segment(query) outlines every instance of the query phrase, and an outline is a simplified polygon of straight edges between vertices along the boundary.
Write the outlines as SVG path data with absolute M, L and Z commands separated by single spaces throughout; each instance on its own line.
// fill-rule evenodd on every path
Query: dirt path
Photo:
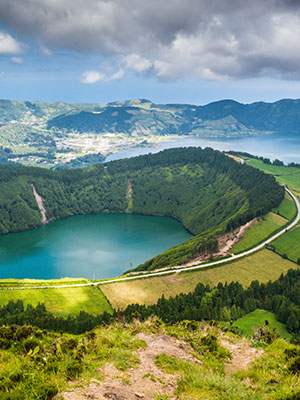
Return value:
M 149 400 L 154 399 L 156 395 L 161 394 L 169 396 L 168 399 L 176 399 L 175 392 L 177 385 L 177 376 L 166 374 L 156 366 L 155 361 L 156 357 L 160 354 L 165 354 L 188 361 L 200 363 L 199 361 L 190 354 L 191 348 L 185 343 L 167 335 L 153 335 L 141 333 L 136 336 L 143 340 L 147 343 L 147 348 L 136 352 L 140 360 L 140 363 L 137 368 L 133 368 L 123 373 L 115 368 L 112 364 L 107 364 L 99 370 L 99 374 L 104 377 L 105 381 L 101 382 L 94 380 L 85 388 L 81 388 L 68 392 L 64 392 L 60 394 L 64 400 L 103 399 L 126 400 L 136 400 L 140 399 Z
M 232 356 L 231 362 L 226 365 L 226 372 L 235 372 L 243 369 L 247 369 L 252 362 L 257 358 L 264 354 L 264 350 L 252 347 L 250 343 L 247 339 L 243 338 L 236 341 L 233 339 L 231 340 L 227 338 L 220 339 L 220 344 L 231 352 Z
M 42 216 L 42 224 L 46 224 L 48 223 L 47 214 L 46 216 L 46 211 L 42 197 L 38 194 L 34 185 L 32 184 L 31 183 L 32 190 L 33 188 L 33 193 L 40 211 L 40 212 Z

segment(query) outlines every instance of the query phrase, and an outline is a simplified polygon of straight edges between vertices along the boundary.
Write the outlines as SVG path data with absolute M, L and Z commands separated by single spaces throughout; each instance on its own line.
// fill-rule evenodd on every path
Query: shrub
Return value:
M 33 331 L 33 328 L 30 326 L 22 326 L 18 328 L 15 334 L 15 339 L 19 341 L 20 341 L 27 338 L 32 335 Z
M 61 350 L 64 352 L 68 352 L 66 351 L 72 350 L 76 348 L 78 344 L 78 340 L 75 338 L 70 338 L 65 340 L 60 343 L 61 347 Z
M 39 342 L 34 338 L 27 338 L 23 343 L 24 348 L 26 352 L 29 352 L 30 350 L 34 351 L 35 348 L 39 347 Z
M 73 360 L 69 362 L 66 367 L 66 378 L 70 380 L 78 377 L 83 371 L 83 367 L 81 363 L 77 361 Z
M 300 356 L 297 357 L 292 361 L 290 366 L 289 369 L 292 373 L 299 374 L 300 372 Z
M 0 338 L 0 349 L 7 349 L 11 346 L 12 342 L 12 340 L 4 338 Z

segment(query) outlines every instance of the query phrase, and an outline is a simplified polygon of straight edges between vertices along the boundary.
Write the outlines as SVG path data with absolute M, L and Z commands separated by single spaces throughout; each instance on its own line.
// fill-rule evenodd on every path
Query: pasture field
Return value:
M 105 311 L 111 313 L 112 309 L 99 287 L 92 287 L 57 288 L 49 289 L 32 289 L 0 290 L 0 305 L 6 304 L 11 300 L 13 301 L 22 300 L 26 306 L 28 304 L 36 305 L 39 303 L 45 303 L 47 310 L 57 315 L 66 316 L 69 314 L 76 314 L 81 311 L 85 311 L 91 314 L 100 314 Z
M 286 254 L 291 261 L 292 259 L 295 263 L 296 262 L 300 259 L 300 228 L 299 226 L 294 229 L 290 231 L 283 236 L 278 239 L 274 242 L 273 241 L 273 245 L 278 253 L 282 255 Z
M 266 238 L 275 231 L 282 226 L 287 223 L 287 219 L 286 219 L 281 216 L 271 212 L 265 216 L 257 219 L 257 223 L 253 225 L 246 231 L 244 236 L 235 244 L 232 250 L 233 253 L 238 253 L 250 248 L 254 246 L 261 241 Z M 284 207 L 288 209 L 290 207 L 286 206 Z
M 293 219 L 295 217 L 296 213 L 296 207 L 294 202 L 290 195 L 287 193 L 286 193 L 284 198 L 279 207 L 274 209 L 273 212 L 289 220 Z
M 277 166 L 265 164 L 260 160 L 250 158 L 245 160 L 247 164 L 257 168 L 267 173 L 274 175 L 277 181 L 284 184 L 288 186 L 290 190 L 296 192 L 296 194 L 300 194 L 300 168 L 281 166 Z
M 268 320 L 271 329 L 276 328 L 277 332 L 279 333 L 281 337 L 285 338 L 290 339 L 292 335 L 288 332 L 284 324 L 278 322 L 274 314 L 270 312 L 263 310 L 256 310 L 252 312 L 237 320 L 233 324 L 233 326 L 238 328 L 241 333 L 248 336 L 252 336 L 254 332 L 253 328 L 257 328 L 257 327 L 265 325 L 265 321 Z
M 146 304 L 147 305 L 155 303 L 164 294 L 166 298 L 182 293 L 187 293 L 194 290 L 197 284 L 200 282 L 214 286 L 221 282 L 239 281 L 243 286 L 249 286 L 252 281 L 257 279 L 261 282 L 265 282 L 278 279 L 281 273 L 285 273 L 290 269 L 294 269 L 298 266 L 291 261 L 282 259 L 282 257 L 271 251 L 265 249 L 252 255 L 236 261 L 217 267 L 181 273 L 176 273 L 171 275 L 120 282 L 106 284 L 101 286 L 102 291 L 109 301 L 113 308 L 121 309 L 132 303 Z

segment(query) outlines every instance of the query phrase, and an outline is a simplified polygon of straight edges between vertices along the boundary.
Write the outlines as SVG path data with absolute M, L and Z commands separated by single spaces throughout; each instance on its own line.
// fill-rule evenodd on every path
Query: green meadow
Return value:
M 267 320 L 271 329 L 275 328 L 281 337 L 290 339 L 292 335 L 287 331 L 285 325 L 277 321 L 275 315 L 271 312 L 263 310 L 256 310 L 252 312 L 237 320 L 233 324 L 233 326 L 237 327 L 242 334 L 249 336 L 253 336 L 255 328 L 265 325 L 265 321 Z
M 244 236 L 234 245 L 232 252 L 237 253 L 241 252 L 254 246 L 261 241 L 266 238 L 279 228 L 287 223 L 287 219 L 283 218 L 283 217 L 272 212 L 273 213 L 269 213 L 265 216 L 258 218 L 256 222 L 246 231 Z
M 246 159 L 246 163 L 261 170 L 266 173 L 274 175 L 277 181 L 286 185 L 292 190 L 299 194 L 300 192 L 300 169 L 294 167 L 278 166 L 270 165 L 263 163 L 263 161 L 255 159 Z
M 57 315 L 66 316 L 69 314 L 78 314 L 81 310 L 93 314 L 100 314 L 105 311 L 111 313 L 112 309 L 109 303 L 103 294 L 100 288 L 95 286 L 90 286 L 88 287 L 60 288 L 42 289 L 18 289 L 8 290 L 4 289 L 0 290 L 0 305 L 6 304 L 10 301 L 22 300 L 25 305 L 30 304 L 35 306 L 39 303 L 45 303 L 47 310 Z
M 289 259 L 295 262 L 297 262 L 300 258 L 300 228 L 299 226 L 294 229 L 281 237 L 274 242 L 273 245 L 275 248 L 276 252 L 277 252 L 282 255 L 287 255 Z
M 289 220 L 290 220 L 295 217 L 296 213 L 296 209 L 294 201 L 288 193 L 286 193 L 285 197 L 279 207 L 276 208 L 272 211 L 275 213 Z

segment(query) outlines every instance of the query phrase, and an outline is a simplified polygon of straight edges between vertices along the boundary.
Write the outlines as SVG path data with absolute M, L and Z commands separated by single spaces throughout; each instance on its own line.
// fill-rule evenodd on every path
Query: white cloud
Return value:
M 11 35 L 4 31 L 0 31 L 0 54 L 19 54 L 23 52 L 23 48 L 22 44 L 11 36 Z
M 90 70 L 83 73 L 81 81 L 81 83 L 87 84 L 91 84 L 95 83 L 99 81 L 103 81 L 105 79 L 105 75 L 102 73 L 94 70 Z
M 119 70 L 110 76 L 108 76 L 106 77 L 106 81 L 110 81 L 122 79 L 125 73 L 123 69 L 119 69 Z
M 124 57 L 123 60 L 125 64 L 126 68 L 131 69 L 139 73 L 145 72 L 149 70 L 152 66 L 152 62 L 138 54 L 133 53 Z
M 42 43 L 40 43 L 39 46 L 39 53 L 42 55 L 49 56 L 53 55 L 52 51 L 46 46 Z
M 12 60 L 10 61 L 16 64 L 20 64 L 19 65 L 23 64 L 23 59 L 24 58 L 20 57 L 13 56 L 13 58 L 12 56 L 10 60 Z
M 92 70 L 84 72 L 81 79 L 81 83 L 86 84 L 92 84 L 98 82 L 107 82 L 120 79 L 124 76 L 124 71 L 123 69 L 119 69 L 119 70 L 111 75 L 108 75 L 100 71 Z

